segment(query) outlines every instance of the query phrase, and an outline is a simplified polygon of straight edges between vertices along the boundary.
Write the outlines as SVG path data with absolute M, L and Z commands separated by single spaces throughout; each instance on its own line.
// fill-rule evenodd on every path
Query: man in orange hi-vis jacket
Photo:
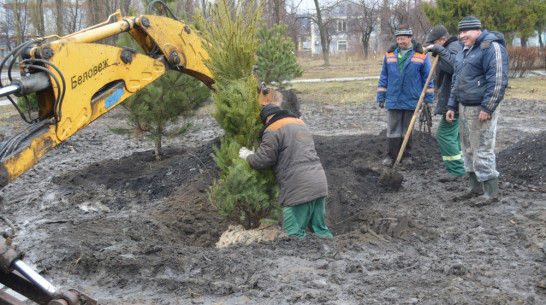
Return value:
M 429 58 L 424 54 L 421 44 L 412 39 L 413 35 L 412 29 L 405 25 L 400 25 L 395 32 L 397 43 L 389 47 L 385 56 L 377 90 L 377 100 L 379 107 L 387 109 L 387 155 L 383 162 L 384 166 L 392 166 L 397 157 L 417 104 L 431 68 Z M 425 107 L 429 107 L 433 102 L 434 86 L 431 79 L 424 98 Z M 402 165 L 411 165 L 411 137 L 410 137 L 402 158 Z

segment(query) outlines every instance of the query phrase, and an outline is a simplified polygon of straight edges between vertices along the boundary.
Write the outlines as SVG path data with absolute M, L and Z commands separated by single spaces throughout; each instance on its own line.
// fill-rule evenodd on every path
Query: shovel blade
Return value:
M 395 169 L 384 169 L 380 176 L 378 181 L 378 185 L 387 189 L 389 189 L 397 191 L 401 186 L 404 178 L 402 174 L 398 173 Z

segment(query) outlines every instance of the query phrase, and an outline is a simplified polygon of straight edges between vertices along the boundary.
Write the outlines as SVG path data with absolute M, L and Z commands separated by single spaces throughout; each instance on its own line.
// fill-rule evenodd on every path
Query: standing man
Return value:
M 328 188 L 326 176 L 318 156 L 315 150 L 314 142 L 310 131 L 304 122 L 289 111 L 272 104 L 268 104 L 262 108 L 260 115 L 261 120 L 264 125 L 259 136 L 259 147 L 255 153 L 244 147 L 239 150 L 239 157 L 246 160 L 252 168 L 257 169 L 272 168 L 279 186 L 279 203 L 283 208 L 283 230 L 289 234 L 302 238 L 306 236 L 306 228 L 317 235 L 325 237 L 334 237 L 325 224 L 325 199 L 328 194 Z
M 465 171 L 461 148 L 459 133 L 459 115 L 456 113 L 452 122 L 447 122 L 445 116 L 448 110 L 448 102 L 450 94 L 455 60 L 456 55 L 462 50 L 462 43 L 458 41 L 457 36 L 448 37 L 447 29 L 442 25 L 436 25 L 429 33 L 426 38 L 426 43 L 432 44 L 425 49 L 426 52 L 432 52 L 432 56 L 439 56 L 439 61 L 435 73 L 435 97 L 437 101 L 435 111 L 435 115 L 440 115 L 441 117 L 436 133 L 436 137 L 448 175 L 442 176 L 439 182 L 449 182 L 465 176 Z
M 457 199 L 466 199 L 484 194 L 480 205 L 485 205 L 497 200 L 498 192 L 498 172 L 496 171 L 495 146 L 497 123 L 499 112 L 498 106 L 503 99 L 508 80 L 508 72 L 509 60 L 505 45 L 504 36 L 500 33 L 483 30 L 480 20 L 473 16 L 466 16 L 458 23 L 459 36 L 464 45 L 463 51 L 458 54 L 455 61 L 453 83 L 446 116 L 448 123 L 453 121 L 458 110 L 460 114 L 461 141 L 463 152 L 465 169 L 469 177 L 470 191 Z
M 413 114 L 430 71 L 430 60 L 423 52 L 421 45 L 412 39 L 413 35 L 412 29 L 405 25 L 400 25 L 395 32 L 397 43 L 389 48 L 385 56 L 377 90 L 377 100 L 379 107 L 387 109 L 387 155 L 382 164 L 386 166 L 392 166 L 397 157 L 412 118 Z M 402 165 L 409 165 L 413 163 L 411 157 L 411 137 L 409 137 L 403 156 Z M 429 107 L 433 100 L 434 87 L 432 79 L 429 84 L 424 98 L 425 106 Z

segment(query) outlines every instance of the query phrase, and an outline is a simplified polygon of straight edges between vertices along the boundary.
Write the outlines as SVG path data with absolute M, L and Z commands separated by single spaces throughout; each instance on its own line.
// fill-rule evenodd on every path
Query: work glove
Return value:
M 379 101 L 378 103 L 379 107 L 383 109 L 385 106 L 385 102 L 383 101 Z
M 240 151 L 239 152 L 239 157 L 243 159 L 243 160 L 247 160 L 248 156 L 254 154 L 254 151 L 249 149 L 245 147 L 241 147 Z
M 432 54 L 432 56 L 437 56 L 439 52 L 441 52 L 443 48 L 442 46 L 434 44 L 430 45 L 425 48 L 425 53 L 431 52 Z

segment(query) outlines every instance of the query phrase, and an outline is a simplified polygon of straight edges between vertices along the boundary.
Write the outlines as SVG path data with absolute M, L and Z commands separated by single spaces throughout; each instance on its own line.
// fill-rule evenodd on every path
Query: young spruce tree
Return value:
M 257 171 L 251 168 L 247 162 L 237 157 L 240 146 L 257 147 L 257 137 L 262 125 L 259 118 L 260 106 L 258 102 L 257 85 L 255 78 L 251 75 L 257 45 L 256 32 L 261 13 L 262 5 L 257 5 L 255 0 L 237 1 L 220 0 L 210 5 L 207 21 L 199 11 L 194 18 L 210 57 L 206 64 L 213 74 L 215 82 L 213 96 L 216 111 L 214 117 L 225 132 L 219 147 L 215 147 L 213 157 L 220 170 L 220 176 L 210 189 L 209 196 L 210 202 L 220 209 L 221 214 L 235 220 L 247 229 L 259 227 L 261 221 L 269 216 L 274 217 L 279 210 L 277 203 L 278 188 L 271 170 Z

